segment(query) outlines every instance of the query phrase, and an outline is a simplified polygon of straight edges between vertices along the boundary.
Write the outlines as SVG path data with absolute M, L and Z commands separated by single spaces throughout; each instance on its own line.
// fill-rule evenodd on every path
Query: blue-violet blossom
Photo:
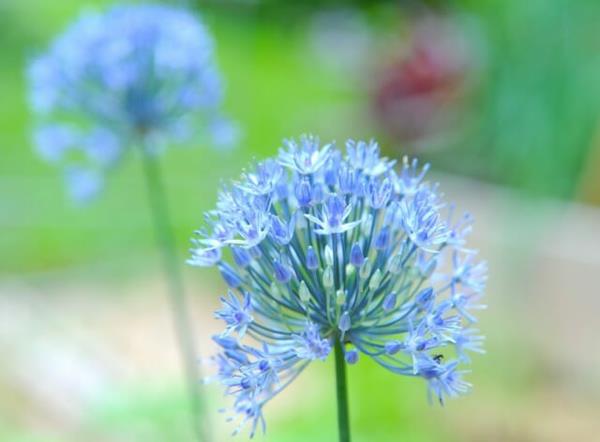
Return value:
M 221 82 L 213 58 L 213 43 L 204 26 L 189 12 L 174 7 L 157 5 L 114 6 L 104 12 L 85 12 L 54 41 L 46 53 L 32 60 L 28 67 L 31 107 L 37 119 L 33 142 L 42 158 L 63 168 L 71 195 L 77 200 L 85 200 L 95 195 L 102 186 L 103 175 L 122 155 L 126 147 L 145 140 L 146 147 L 155 153 L 161 150 L 166 142 L 182 142 L 199 132 L 208 135 L 213 143 L 225 145 L 232 141 L 234 127 L 218 113 L 222 98 Z
M 396 374 L 423 378 L 427 382 L 429 398 L 443 399 L 467 392 L 470 386 L 462 377 L 461 364 L 469 362 L 468 352 L 483 352 L 483 337 L 471 326 L 476 320 L 472 311 L 485 307 L 479 303 L 485 287 L 487 265 L 465 246 L 472 219 L 468 214 L 453 220 L 453 208 L 445 204 L 436 186 L 423 180 L 428 166 L 419 169 L 417 161 L 405 159 L 396 172 L 394 162 L 380 156 L 377 143 L 348 141 L 346 157 L 332 145 L 321 146 L 316 138 L 304 137 L 298 142 L 286 141 L 277 159 L 264 160 L 220 193 L 216 210 L 207 214 L 208 226 L 197 233 L 189 264 L 201 266 L 218 266 L 230 288 L 228 298 L 222 298 L 223 307 L 216 316 L 226 322 L 225 332 L 213 338 L 222 350 L 216 357 L 219 379 L 233 399 L 232 412 L 240 415 L 237 431 L 248 422 L 253 436 L 258 426 L 265 427 L 262 406 L 293 381 L 312 360 L 325 360 L 337 342 L 343 346 L 346 363 L 355 364 L 363 354 Z M 232 255 L 231 265 L 224 259 Z

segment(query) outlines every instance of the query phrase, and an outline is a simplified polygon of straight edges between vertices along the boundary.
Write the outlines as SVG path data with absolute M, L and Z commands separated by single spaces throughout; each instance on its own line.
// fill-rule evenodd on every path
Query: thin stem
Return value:
M 195 351 L 196 347 L 191 319 L 189 318 L 182 276 L 177 255 L 175 241 L 169 214 L 167 199 L 161 176 L 159 165 L 156 157 L 149 152 L 144 144 L 141 144 L 141 153 L 149 203 L 152 215 L 156 239 L 162 254 L 164 268 L 168 285 L 168 297 L 173 323 L 188 386 L 191 417 L 194 434 L 198 442 L 205 441 L 205 431 L 200 420 L 202 409 L 200 394 L 200 374 L 199 365 Z
M 336 382 L 337 405 L 338 413 L 338 420 L 339 442 L 350 442 L 349 414 L 348 409 L 347 383 L 346 380 L 346 367 L 342 345 L 338 338 L 335 345 L 335 360 Z

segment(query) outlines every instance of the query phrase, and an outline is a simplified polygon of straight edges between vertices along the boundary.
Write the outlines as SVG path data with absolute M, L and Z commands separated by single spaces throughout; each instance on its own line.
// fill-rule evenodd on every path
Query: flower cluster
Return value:
M 218 109 L 222 100 L 220 78 L 213 60 L 213 43 L 203 25 L 190 13 L 169 6 L 149 5 L 115 6 L 104 13 L 86 12 L 54 41 L 47 53 L 33 60 L 28 67 L 31 106 L 38 120 L 34 141 L 41 158 L 64 167 L 71 191 L 76 199 L 87 199 L 100 189 L 103 173 L 119 159 L 126 147 L 144 138 L 154 151 L 160 150 L 166 141 L 181 141 L 189 138 L 196 129 L 210 135 L 215 142 L 227 143 L 232 136 L 232 126 L 219 115 Z
M 317 138 L 304 137 L 298 142 L 288 140 L 277 158 L 261 162 L 220 193 L 216 210 L 207 214 L 207 228 L 197 233 L 189 264 L 201 266 L 217 266 L 231 290 L 216 315 L 226 323 L 225 332 L 213 338 L 222 350 L 215 359 L 218 365 L 217 377 L 234 399 L 233 412 L 240 415 L 240 427 L 249 421 L 252 436 L 259 425 L 264 427 L 262 406 L 292 381 L 313 359 L 325 360 L 335 346 L 342 346 L 347 364 L 355 364 L 363 354 L 397 374 L 424 378 L 430 395 L 440 400 L 466 392 L 470 386 L 462 378 L 461 363 L 469 361 L 469 352 L 483 352 L 483 338 L 471 325 L 476 321 L 472 311 L 483 307 L 479 302 L 485 287 L 487 268 L 465 244 L 473 222 L 468 214 L 455 219 L 452 207 L 444 204 L 436 186 L 423 181 L 428 167 L 419 168 L 416 160 L 405 159 L 397 171 L 394 162 L 380 156 L 377 143 L 347 141 L 346 157 L 333 145 L 321 146 Z

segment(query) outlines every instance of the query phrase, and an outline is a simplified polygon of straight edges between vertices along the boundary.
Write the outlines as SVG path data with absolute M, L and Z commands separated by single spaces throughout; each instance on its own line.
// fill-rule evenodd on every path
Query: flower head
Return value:
M 218 378 L 235 401 L 231 412 L 240 414 L 240 424 L 251 423 L 251 434 L 264 423 L 262 407 L 293 380 L 311 361 L 327 359 L 336 342 L 343 347 L 346 363 L 356 364 L 362 354 L 397 374 L 422 378 L 427 382 L 429 394 L 440 402 L 469 390 L 459 366 L 469 361 L 468 352 L 483 352 L 483 339 L 471 325 L 476 320 L 471 311 L 484 307 L 479 302 L 485 286 L 486 264 L 477 260 L 474 251 L 466 249 L 466 220 L 453 221 L 453 206 L 448 208 L 435 187 L 425 181 L 426 166 L 420 171 L 416 162 L 405 161 L 399 174 L 393 170 L 393 162 L 380 157 L 376 143 L 349 142 L 346 157 L 332 144 L 322 148 L 316 138 L 306 137 L 299 143 L 287 142 L 288 149 L 281 150 L 278 159 L 263 162 L 220 195 L 218 209 L 210 213 L 209 224 L 197 237 L 190 264 L 219 267 L 231 291 L 217 315 L 225 321 L 225 332 L 214 338 L 223 350 L 214 358 L 219 367 Z M 258 346 L 242 342 L 247 335 Z M 225 263 L 225 257 L 232 255 L 232 264 Z M 439 262 L 449 263 L 447 270 Z
M 125 148 L 143 138 L 153 151 L 159 151 L 166 141 L 181 141 L 191 136 L 196 129 L 209 134 L 215 142 L 224 141 L 233 129 L 220 115 L 219 108 L 222 98 L 220 79 L 213 60 L 213 44 L 203 25 L 192 15 L 184 10 L 160 5 L 115 6 L 103 13 L 87 12 L 72 24 L 52 44 L 46 53 L 32 60 L 28 68 L 31 106 L 38 120 L 34 140 L 40 155 L 47 161 L 94 172 L 99 178 L 95 190 L 101 189 L 101 174 L 120 158 Z M 89 197 L 92 193 L 89 187 L 84 191 L 73 191 L 74 196 Z
M 222 336 L 227 336 L 233 332 L 237 332 L 240 337 L 243 337 L 247 329 L 248 325 L 252 322 L 250 298 L 249 294 L 247 292 L 241 302 L 240 299 L 230 292 L 228 298 L 222 297 L 223 308 L 215 313 L 216 317 L 225 321 L 228 326 Z

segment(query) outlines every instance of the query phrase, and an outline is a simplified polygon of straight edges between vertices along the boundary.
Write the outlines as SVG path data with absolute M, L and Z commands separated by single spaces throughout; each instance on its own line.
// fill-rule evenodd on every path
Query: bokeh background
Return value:
M 440 182 L 448 198 L 476 216 L 474 242 L 491 266 L 486 311 L 480 316 L 489 354 L 475 358 L 470 379 L 476 387 L 470 396 L 449 402 L 444 408 L 428 405 L 423 382 L 394 376 L 364 359 L 349 370 L 352 425 L 355 441 L 591 441 L 600 438 L 600 354 L 598 350 L 600 299 L 597 279 L 600 269 L 600 2 L 593 0 L 322 1 L 222 0 L 188 2 L 215 35 L 218 62 L 226 84 L 227 113 L 242 129 L 239 145 L 225 152 L 194 144 L 167 153 L 163 162 L 182 264 L 192 231 L 201 225 L 203 211 L 213 206 L 219 182 L 236 176 L 248 161 L 275 153 L 282 139 L 311 131 L 327 141 L 375 137 L 390 158 L 411 154 L 433 163 L 432 179 Z M 144 192 L 141 167 L 132 156 L 114 171 L 101 198 L 84 209 L 68 202 L 58 172 L 38 159 L 32 149 L 24 72 L 25 64 L 86 7 L 101 7 L 109 2 L 0 0 L 0 433 L 1 441 L 190 441 L 183 384 Z M 333 364 L 315 362 L 291 388 L 266 407 L 269 430 L 262 441 L 335 441 Z M 224 287 L 215 270 L 184 269 L 202 356 L 211 353 L 210 335 L 219 328 L 211 313 Z M 216 410 L 223 404 L 219 387 L 206 387 L 212 405 L 206 411 L 216 442 L 229 440 L 230 428 Z

